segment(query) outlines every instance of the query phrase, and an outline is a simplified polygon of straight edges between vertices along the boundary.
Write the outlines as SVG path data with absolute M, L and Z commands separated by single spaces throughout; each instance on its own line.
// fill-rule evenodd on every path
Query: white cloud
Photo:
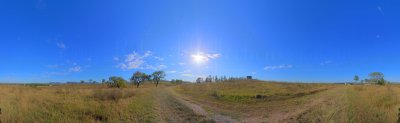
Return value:
M 80 72 L 81 71 L 81 67 L 80 66 L 77 66 L 69 68 L 69 72 Z
M 277 66 L 268 66 L 264 67 L 264 70 L 269 70 L 282 69 L 286 69 L 294 67 L 291 65 L 279 65 Z
M 155 56 L 153 58 L 153 54 L 151 51 L 147 51 L 143 54 L 142 55 L 136 52 L 126 55 L 125 59 L 124 60 L 120 60 L 120 58 L 119 57 L 115 57 L 113 58 L 115 61 L 123 61 L 117 65 L 117 67 L 124 70 L 139 69 L 144 69 L 161 70 L 167 68 L 167 66 L 161 63 L 151 64 L 150 64 L 147 62 L 146 61 L 150 59 L 155 59 L 160 61 L 164 60 L 163 58 Z
M 118 68 L 120 68 L 124 70 L 128 70 L 141 68 L 144 63 L 145 63 L 144 58 L 151 56 L 151 51 L 148 51 L 142 55 L 138 54 L 139 53 L 134 52 L 130 54 L 126 55 L 126 57 L 123 63 L 120 63 L 118 66 Z M 115 57 L 114 60 L 119 60 L 119 58 Z
M 215 59 L 220 57 L 220 54 L 206 54 L 208 58 Z
M 160 65 L 154 66 L 150 65 L 146 65 L 146 69 L 159 70 L 161 70 L 167 68 L 167 66 L 162 64 Z
M 183 65 L 182 66 L 186 64 L 184 62 L 180 62 L 179 65 Z
M 319 64 L 323 66 L 325 65 L 333 63 L 333 61 L 329 60 L 325 61 L 324 61 Z
M 60 48 L 63 49 L 67 48 L 66 47 L 66 46 L 63 42 L 59 42 L 55 44 Z
M 143 57 L 147 57 L 152 55 L 152 52 L 151 51 L 147 51 L 144 55 Z
M 195 61 L 200 62 L 206 62 L 210 60 L 211 59 L 216 59 L 220 57 L 222 55 L 215 53 L 217 54 L 209 54 L 200 52 L 196 54 L 192 54 L 191 56 Z
M 185 70 L 179 73 L 190 73 L 192 71 L 188 69 L 186 70 Z
M 155 56 L 154 58 L 160 61 L 163 61 L 165 59 L 160 57 Z

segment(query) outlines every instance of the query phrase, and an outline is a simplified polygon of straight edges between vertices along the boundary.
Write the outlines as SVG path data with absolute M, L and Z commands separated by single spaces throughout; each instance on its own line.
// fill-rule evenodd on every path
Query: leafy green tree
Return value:
M 113 76 L 111 77 L 110 77 L 108 82 L 107 83 L 108 86 L 110 87 L 123 88 L 127 87 L 127 81 L 122 78 L 122 77 Z
M 358 82 L 359 80 L 359 76 L 357 75 L 354 76 L 354 81 Z
M 384 79 L 385 78 L 380 78 L 382 79 L 378 80 L 377 84 L 380 85 L 384 85 L 386 83 Z
M 157 87 L 159 83 L 160 80 L 164 78 L 165 78 L 166 75 L 164 71 L 157 71 L 153 72 L 151 76 L 152 76 L 154 83 L 155 81 L 156 87 Z
M 383 73 L 379 72 L 373 72 L 369 74 L 370 77 L 370 81 L 376 83 L 374 84 L 383 85 L 385 84 L 384 75 Z
M 131 80 L 131 82 L 135 84 L 137 88 L 146 80 L 148 80 L 150 77 L 144 73 L 140 72 L 141 71 L 136 71 L 132 76 L 130 80 Z

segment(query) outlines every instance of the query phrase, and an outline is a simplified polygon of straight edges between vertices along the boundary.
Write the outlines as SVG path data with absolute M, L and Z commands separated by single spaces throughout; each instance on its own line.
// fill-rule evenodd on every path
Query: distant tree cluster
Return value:
M 366 84 L 370 84 L 383 85 L 387 83 L 387 82 L 384 78 L 384 74 L 380 72 L 373 72 L 368 75 L 369 77 L 369 79 L 367 79 L 361 80 L 361 83 Z M 360 80 L 359 76 L 357 75 L 354 76 L 354 81 L 357 82 Z
M 196 79 L 196 83 L 204 83 L 219 82 L 229 81 L 238 80 L 247 80 L 247 78 L 245 77 L 229 77 L 227 78 L 226 76 L 222 76 L 218 77 L 219 76 L 212 76 L 210 75 L 205 78 L 199 77 Z
M 139 71 L 135 71 L 132 76 L 129 80 L 130 80 L 129 82 L 125 80 L 121 77 L 118 77 L 114 76 L 110 77 L 108 81 L 107 82 L 104 78 L 102 81 L 102 84 L 105 84 L 109 86 L 109 87 L 113 87 L 120 88 L 127 87 L 127 85 L 130 81 L 130 83 L 135 85 L 137 88 L 146 81 L 153 81 L 157 87 L 160 81 L 165 78 L 166 75 L 164 71 L 156 71 L 154 72 L 150 75 L 147 74 Z
M 171 83 L 176 84 L 183 84 L 183 80 L 177 79 L 173 79 L 172 78 Z
M 82 80 L 81 79 L 80 84 L 98 84 L 98 82 L 94 80 L 90 79 L 88 81 Z

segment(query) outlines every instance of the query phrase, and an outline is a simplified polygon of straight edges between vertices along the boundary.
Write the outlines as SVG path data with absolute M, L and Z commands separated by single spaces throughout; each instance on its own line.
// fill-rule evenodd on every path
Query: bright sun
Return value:
M 191 55 L 192 57 L 192 59 L 195 63 L 200 64 L 206 62 L 208 59 L 205 55 L 201 54 L 197 53 L 199 54 L 195 54 Z

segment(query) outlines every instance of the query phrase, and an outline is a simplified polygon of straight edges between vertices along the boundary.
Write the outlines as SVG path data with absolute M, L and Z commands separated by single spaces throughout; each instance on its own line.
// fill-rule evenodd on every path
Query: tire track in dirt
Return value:
M 332 89 L 321 92 L 316 95 L 311 95 L 316 97 L 309 98 L 313 100 L 300 105 L 294 105 L 288 108 L 289 110 L 290 108 L 290 112 L 286 112 L 281 110 L 272 111 L 268 116 L 268 122 L 273 123 L 280 123 L 285 122 L 283 123 L 291 122 L 289 123 L 296 122 L 304 122 L 303 119 L 306 116 L 311 112 L 317 107 L 322 105 L 327 102 L 332 98 L 330 97 L 335 95 L 325 96 L 333 92 L 337 92 L 338 88 L 332 88 Z M 324 119 L 322 118 L 318 119 L 317 117 L 316 120 L 317 123 L 319 119 L 321 121 L 318 122 L 322 122 Z M 330 115 L 334 115 L 336 114 L 332 114 Z
M 159 122 L 164 123 L 193 123 L 200 122 L 204 123 L 213 122 L 213 121 L 207 118 L 207 117 L 197 113 L 189 107 L 188 107 L 184 104 L 183 104 L 175 98 L 167 91 L 164 89 L 160 89 L 158 90 L 157 91 L 157 105 L 156 109 L 158 110 L 159 120 Z
M 174 92 L 171 88 L 167 88 L 166 91 L 171 94 L 172 97 L 174 98 L 180 103 L 184 105 L 190 109 L 196 114 L 200 116 L 202 116 L 206 117 L 206 118 L 218 123 L 236 123 L 239 122 L 231 118 L 230 117 L 215 113 L 209 113 L 203 108 L 199 105 L 191 102 L 191 101 L 184 98 L 180 95 Z

